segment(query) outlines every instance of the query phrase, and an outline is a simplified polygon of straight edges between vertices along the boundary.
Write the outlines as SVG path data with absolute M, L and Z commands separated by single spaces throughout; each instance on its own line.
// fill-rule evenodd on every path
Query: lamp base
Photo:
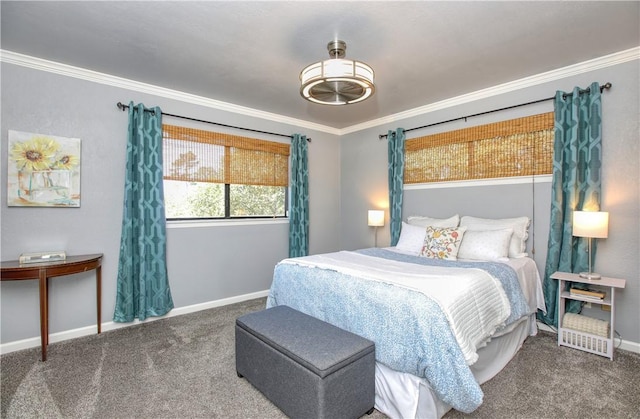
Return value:
M 601 279 L 601 275 L 597 273 L 589 272 L 582 272 L 578 275 L 582 278 L 584 278 L 590 280 L 597 280 Z

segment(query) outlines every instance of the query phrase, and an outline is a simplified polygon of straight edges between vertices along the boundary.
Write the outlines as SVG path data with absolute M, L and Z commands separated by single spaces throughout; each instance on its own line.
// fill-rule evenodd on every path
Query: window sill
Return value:
M 227 227 L 231 226 L 256 225 L 289 224 L 289 218 L 275 218 L 273 219 L 231 219 L 209 220 L 167 220 L 166 229 L 181 228 L 190 228 L 213 227 Z

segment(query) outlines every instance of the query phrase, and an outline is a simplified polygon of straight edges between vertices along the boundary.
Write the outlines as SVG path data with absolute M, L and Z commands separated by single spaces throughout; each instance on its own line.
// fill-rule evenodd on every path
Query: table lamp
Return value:
M 378 227 L 384 226 L 384 215 L 385 215 L 383 210 L 368 210 L 368 226 L 375 227 L 375 247 L 377 247 L 377 231 Z
M 584 237 L 588 238 L 588 272 L 580 272 L 580 277 L 591 280 L 600 279 L 602 275 L 592 272 L 592 253 L 591 242 L 593 238 L 608 238 L 608 222 L 609 216 L 608 212 L 594 211 L 574 211 L 573 216 L 573 236 L 580 237 Z

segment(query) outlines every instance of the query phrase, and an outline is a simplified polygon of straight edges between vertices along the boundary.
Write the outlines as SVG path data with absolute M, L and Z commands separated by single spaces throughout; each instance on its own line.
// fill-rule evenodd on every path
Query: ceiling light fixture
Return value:
M 301 87 L 300 92 L 305 99 L 318 104 L 337 105 L 353 104 L 365 100 L 374 93 L 374 71 L 370 66 L 362 62 L 345 59 L 346 43 L 340 40 L 336 40 L 328 43 L 327 48 L 331 59 L 314 63 L 304 68 L 300 74 Z

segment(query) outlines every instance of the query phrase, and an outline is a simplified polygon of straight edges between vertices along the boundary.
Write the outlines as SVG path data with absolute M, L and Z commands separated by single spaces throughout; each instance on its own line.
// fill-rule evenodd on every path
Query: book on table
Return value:
M 570 291 L 571 296 L 581 297 L 591 299 L 599 300 L 603 300 L 606 296 L 606 292 L 598 290 L 589 289 L 585 289 L 571 288 Z

